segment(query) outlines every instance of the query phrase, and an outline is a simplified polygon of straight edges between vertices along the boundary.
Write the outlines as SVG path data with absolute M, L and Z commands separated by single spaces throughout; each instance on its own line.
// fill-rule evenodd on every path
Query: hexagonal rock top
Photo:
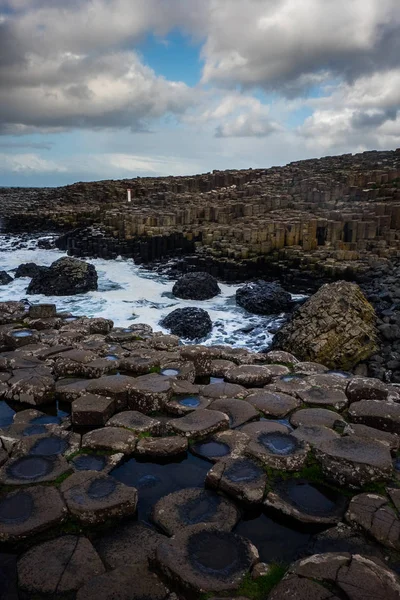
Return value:
M 233 368 L 228 371 L 225 376 L 226 381 L 230 383 L 242 385 L 246 387 L 261 387 L 269 383 L 272 378 L 272 373 L 267 366 L 257 365 L 241 365 Z
M 54 481 L 59 477 L 69 472 L 71 468 L 66 459 L 60 456 L 53 457 L 29 455 L 13 458 L 6 462 L 0 470 L 0 483 L 7 485 L 26 485 Z
M 168 579 L 179 587 L 196 593 L 237 589 L 244 578 L 258 558 L 258 553 L 254 546 L 246 539 L 232 533 L 218 530 L 211 526 L 196 525 L 185 529 L 170 540 L 161 543 L 158 547 L 156 553 L 156 562 L 159 569 Z
M 82 448 L 87 448 L 93 450 L 104 450 L 117 452 L 121 452 L 128 455 L 133 453 L 136 447 L 137 440 L 138 440 L 137 436 L 130 431 L 121 427 L 107 427 L 91 431 L 82 437 Z
M 353 422 L 362 424 L 393 433 L 400 434 L 400 404 L 383 400 L 362 400 L 352 404 L 349 409 L 349 417 Z
M 73 432 L 58 430 L 49 433 L 29 436 L 22 439 L 13 449 L 13 456 L 24 456 L 28 454 L 34 456 L 50 457 L 51 458 L 58 456 L 66 456 L 79 450 L 81 442 L 81 436 Z
M 136 453 L 140 456 L 155 457 L 164 458 L 170 456 L 174 456 L 186 453 L 188 449 L 188 439 L 181 436 L 168 436 L 163 438 L 161 437 L 156 438 L 148 437 L 139 440 L 136 447 Z
M 42 531 L 60 523 L 67 515 L 67 510 L 58 490 L 56 488 L 44 486 L 34 486 L 10 492 L 3 495 L 0 499 L 0 541 L 4 542 L 8 541 L 13 542 L 21 540 L 32 536 Z
M 259 413 L 253 406 L 244 400 L 234 399 L 220 399 L 215 401 L 209 406 L 210 410 L 217 410 L 228 415 L 230 423 L 230 427 L 233 428 L 239 427 L 247 422 L 259 419 Z
M 87 538 L 79 536 L 64 536 L 35 546 L 26 552 L 18 561 L 18 578 L 20 590 L 32 599 L 37 594 L 58 597 L 64 594 L 73 594 L 87 582 L 105 571 L 103 564 L 92 545 Z
M 295 563 L 290 567 L 284 578 L 274 589 L 267 600 L 280 600 L 284 598 L 300 600 L 339 600 L 343 598 L 350 600 L 397 600 L 400 596 L 400 581 L 396 574 L 380 564 L 369 558 L 357 554 L 341 553 L 329 553 L 310 556 Z
M 242 399 L 247 396 L 249 392 L 243 386 L 235 384 L 229 383 L 221 382 L 219 383 L 209 384 L 203 387 L 201 391 L 201 395 L 207 398 L 217 399 L 226 398 L 238 398 Z
M 346 485 L 355 488 L 360 487 L 377 480 L 388 480 L 393 470 L 392 461 L 389 448 L 381 443 L 353 436 L 346 436 L 341 438 L 335 439 L 321 443 L 316 449 L 316 456 L 322 467 L 325 476 L 330 480 L 340 485 Z
M 120 518 L 135 514 L 137 502 L 137 489 L 127 486 L 107 475 L 90 472 L 80 472 L 72 475 L 62 484 L 60 489 L 70 512 L 83 524 L 94 524 L 101 523 L 110 518 Z
M 115 411 L 115 403 L 113 399 L 98 395 L 92 394 L 84 394 L 72 402 L 72 421 L 74 425 L 88 427 L 103 426 L 111 418 Z
M 237 458 L 242 455 L 250 439 L 248 435 L 239 431 L 233 430 L 227 430 L 218 433 L 209 438 L 199 441 L 193 444 L 190 449 L 192 453 L 202 458 L 210 461 L 214 463 L 229 458 Z
M 268 432 L 260 432 L 251 439 L 245 450 L 246 454 L 256 459 L 265 465 L 274 469 L 289 471 L 299 471 L 304 465 L 310 448 L 306 443 L 298 439 L 289 433 L 277 431 L 272 431 Z
M 361 529 L 386 547 L 400 550 L 400 521 L 398 515 L 394 509 L 390 506 L 387 498 L 376 494 L 365 493 L 353 497 L 350 503 L 346 516 L 346 520 L 354 527 Z
M 348 404 L 348 400 L 346 395 L 342 390 L 332 389 L 325 389 L 321 387 L 312 387 L 308 390 L 298 392 L 298 395 L 304 403 L 321 407 L 332 407 L 337 410 L 343 410 Z
M 291 425 L 295 427 L 304 426 L 321 426 L 333 428 L 337 420 L 338 421 L 345 422 L 343 417 L 334 411 L 322 408 L 306 408 L 295 411 L 291 416 L 290 421 Z
M 152 515 L 152 519 L 157 526 L 171 536 L 179 532 L 184 527 L 200 524 L 211 524 L 218 529 L 226 531 L 231 531 L 240 518 L 240 514 L 237 508 L 230 502 L 218 494 L 212 491 L 195 488 L 188 488 L 170 494 L 160 499 L 153 508 Z
M 200 437 L 204 437 L 222 429 L 227 429 L 229 426 L 229 417 L 225 414 L 215 410 L 200 409 L 180 418 L 169 421 L 168 426 L 169 429 L 180 435 L 193 438 Z
M 155 434 L 159 433 L 161 423 L 156 419 L 147 416 L 137 411 L 124 411 L 117 414 L 110 418 L 106 423 L 106 427 L 112 426 L 113 427 L 120 427 L 128 429 L 136 433 L 146 433 Z
M 135 378 L 129 393 L 128 404 L 131 409 L 140 411 L 146 414 L 152 412 L 162 410 L 172 395 L 173 391 L 171 385 L 171 380 L 167 377 L 154 373 L 151 374 L 145 375 Z
M 282 418 L 297 408 L 299 408 L 301 404 L 300 400 L 287 394 L 275 392 L 276 393 L 265 390 L 261 390 L 253 393 L 246 397 L 246 401 L 254 406 L 257 410 L 262 412 L 266 416 L 274 418 Z
M 84 585 L 78 592 L 75 600 L 100 600 L 105 598 L 123 600 L 142 600 L 147 598 L 153 600 L 167 600 L 169 597 L 169 591 L 156 575 L 148 570 L 144 566 L 131 567 L 119 568 L 94 578 Z
M 260 504 L 264 496 L 267 480 L 267 476 L 264 470 L 256 463 L 250 459 L 245 457 L 241 458 L 221 460 L 214 465 L 207 474 L 206 479 L 206 485 L 212 488 L 222 491 L 238 500 L 248 504 Z
M 268 492 L 264 504 L 267 509 L 271 509 L 302 524 L 329 525 L 335 525 L 341 520 L 346 508 L 346 501 L 344 497 L 328 488 L 320 485 L 316 485 L 302 479 L 291 479 L 277 484 L 272 491 Z

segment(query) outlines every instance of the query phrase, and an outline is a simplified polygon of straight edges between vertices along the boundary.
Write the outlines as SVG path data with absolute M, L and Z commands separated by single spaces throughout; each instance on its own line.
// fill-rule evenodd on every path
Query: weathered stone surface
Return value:
M 208 473 L 206 479 L 206 484 L 210 487 L 222 491 L 228 495 L 242 502 L 249 504 L 261 504 L 264 496 L 267 479 L 267 475 L 259 465 L 249 458 L 244 457 L 242 458 L 228 459 L 217 462 Z
M 375 353 L 377 349 L 377 333 L 374 309 L 368 302 L 357 285 L 342 281 L 325 285 L 294 313 L 292 320 L 276 335 L 275 343 L 278 348 L 292 352 L 301 360 L 319 362 L 331 368 L 348 369 Z
M 92 525 L 101 523 L 108 519 L 118 519 L 135 514 L 137 502 L 137 491 L 134 487 L 130 487 L 105 474 L 89 472 L 79 472 L 72 475 L 62 483 L 60 489 L 69 510 L 82 524 Z
M 250 439 L 248 435 L 242 432 L 234 430 L 227 430 L 215 434 L 209 438 L 197 442 L 191 445 L 190 449 L 192 453 L 211 462 L 215 462 L 229 458 L 237 458 L 243 455 L 245 449 Z
M 38 594 L 60 597 L 64 594 L 73 594 L 92 578 L 104 573 L 105 569 L 98 555 L 87 538 L 74 536 L 64 536 L 35 546 L 28 551 L 18 560 L 18 578 L 20 589 L 29 598 L 33 598 Z
M 239 430 L 251 437 L 255 437 L 262 433 L 278 432 L 285 433 L 290 433 L 291 429 L 290 427 L 286 425 L 275 420 L 260 420 L 260 421 L 244 424 Z
M 295 373 L 299 373 L 307 375 L 319 373 L 325 373 L 329 370 L 326 366 L 319 363 L 307 361 L 302 361 L 304 362 L 299 362 L 295 364 L 293 370 Z
M 93 290 L 97 290 L 97 272 L 93 265 L 68 257 L 63 257 L 54 262 L 50 267 L 42 267 L 39 271 L 35 273 L 27 289 L 27 294 L 41 294 L 53 296 L 73 295 L 87 292 Z
M 212 298 L 221 292 L 216 279 L 210 274 L 203 272 L 187 273 L 180 278 L 179 278 L 173 287 L 172 293 L 179 298 L 197 300 L 206 300 Z
M 335 389 L 326 389 L 318 387 L 312 387 L 308 390 L 304 391 L 299 391 L 298 395 L 304 403 L 321 407 L 332 407 L 341 412 L 348 404 L 348 400 L 345 393 L 343 391 Z
M 389 387 L 379 380 L 378 379 L 363 377 L 354 377 L 349 382 L 346 389 L 346 394 L 350 402 L 356 402 L 362 400 L 388 400 Z
M 286 416 L 301 405 L 301 400 L 287 394 L 270 392 L 266 389 L 262 390 L 251 393 L 246 397 L 246 401 L 254 406 L 257 410 L 262 412 L 266 416 L 274 418 L 282 418 Z
M 396 550 L 400 550 L 400 520 L 395 510 L 390 506 L 387 498 L 376 494 L 368 493 L 364 493 L 353 497 L 349 505 L 346 515 L 346 519 L 352 526 L 360 529 L 388 548 L 392 548 Z
M 52 458 L 58 456 L 67 456 L 79 451 L 81 443 L 81 436 L 73 432 L 61 430 L 56 430 L 48 433 L 30 436 L 21 439 L 13 448 L 13 456 L 23 456 L 27 455 L 48 457 Z
M 296 365 L 299 361 L 294 355 L 288 352 L 277 350 L 271 350 L 265 354 L 267 364 L 268 363 L 274 363 L 286 365 Z
M 229 427 L 229 417 L 224 413 L 214 410 L 202 409 L 192 412 L 181 418 L 171 420 L 168 425 L 169 429 L 179 435 L 194 438 L 205 437 L 215 432 Z
M 271 384 L 265 386 L 266 391 L 275 392 L 283 393 L 297 397 L 297 393 L 300 391 L 304 391 L 312 387 L 308 377 L 304 375 L 291 373 L 291 374 L 282 376 L 274 380 Z
M 360 400 L 362 401 L 352 403 L 349 409 L 349 417 L 353 422 L 363 424 L 374 428 L 393 433 L 400 434 L 400 404 L 383 400 Z
M 164 458 L 162 457 L 174 456 L 186 453 L 188 446 L 188 441 L 186 438 L 179 436 L 169 436 L 164 438 L 158 438 L 146 437 L 138 441 L 136 448 L 136 454 L 143 456 Z
M 229 424 L 231 428 L 236 428 L 250 421 L 256 420 L 260 417 L 258 411 L 250 404 L 244 400 L 236 399 L 218 399 L 213 401 L 211 405 L 209 406 L 210 410 L 216 410 L 228 415 L 229 419 Z
M 8 388 L 5 394 L 6 399 L 35 406 L 52 403 L 55 399 L 55 382 L 52 376 L 48 374 L 43 374 L 35 369 L 16 369 L 13 373 L 12 378 L 7 381 Z
M 312 447 L 317 447 L 323 442 L 335 439 L 339 439 L 340 435 L 328 427 L 315 425 L 302 425 L 295 429 L 292 434 L 294 437 L 307 443 Z
M 358 554 L 340 553 L 329 553 L 310 556 L 301 560 L 291 566 L 283 580 L 277 585 L 269 596 L 269 600 L 280 600 L 284 598 L 290 598 L 294 600 L 338 600 L 345 597 L 349 600 L 365 600 L 369 598 L 376 600 L 398 600 L 400 593 L 400 583 L 397 575 L 382 564 Z
M 85 452 L 81 452 L 70 460 L 70 465 L 76 472 L 87 471 L 93 471 L 105 473 L 109 473 L 114 468 L 124 459 L 124 453 L 117 453 L 109 455 L 105 454 L 98 454 L 87 451 Z
M 9 459 L 0 470 L 0 483 L 7 485 L 25 485 L 55 481 L 61 476 L 67 474 L 71 469 L 68 463 L 62 456 L 51 457 L 30 455 Z
M 121 427 L 106 427 L 96 430 L 94 430 L 82 436 L 82 448 L 87 448 L 93 450 L 104 450 L 123 453 L 128 455 L 134 452 L 138 438 L 133 432 Z
M 6 285 L 10 283 L 14 279 L 5 271 L 0 271 L 0 285 Z
M 225 376 L 226 381 L 230 383 L 242 385 L 246 387 L 261 387 L 269 383 L 273 378 L 268 366 L 256 365 L 241 365 L 233 368 L 228 371 Z
M 211 399 L 202 397 L 198 395 L 192 394 L 183 394 L 181 395 L 175 395 L 169 400 L 165 406 L 165 411 L 170 414 L 175 415 L 184 415 L 197 410 L 209 408 L 211 404 Z
M 229 532 L 218 530 L 211 526 L 195 525 L 186 528 L 171 539 L 160 544 L 156 552 L 156 562 L 160 570 L 168 580 L 175 583 L 183 589 L 197 593 L 237 589 L 245 576 L 258 559 L 258 554 L 255 548 L 245 539 Z
M 136 433 L 148 433 L 156 436 L 160 430 L 161 421 L 143 414 L 137 411 L 124 411 L 117 414 L 110 418 L 106 423 L 106 427 L 120 427 L 128 429 Z
M 137 381 L 141 379 L 122 375 L 110 375 L 108 376 L 104 376 L 87 383 L 86 388 L 88 392 L 106 396 L 114 399 L 117 410 L 122 410 L 126 408 L 128 403 L 128 399 L 132 389 L 137 385 Z
M 84 394 L 72 402 L 72 423 L 77 426 L 92 427 L 105 425 L 108 420 L 115 413 L 115 403 L 113 399 L 98 395 L 92 394 Z
M 226 398 L 238 398 L 242 399 L 246 397 L 249 393 L 243 386 L 235 384 L 229 383 L 221 382 L 219 383 L 214 383 L 204 386 L 201 391 L 201 395 L 207 398 L 215 399 Z
M 57 313 L 56 306 L 55 304 L 46 304 L 40 303 L 42 304 L 31 305 L 29 308 L 29 317 L 32 319 L 47 319 L 51 318 L 56 317 Z
M 345 427 L 344 431 L 344 435 L 354 435 L 360 438 L 368 439 L 372 440 L 377 441 L 388 446 L 393 452 L 398 450 L 400 446 L 400 438 L 397 434 L 391 433 L 384 431 L 371 427 L 364 425 L 351 423 Z
M 211 361 L 210 370 L 210 376 L 215 377 L 219 377 L 224 378 L 226 374 L 230 369 L 235 367 L 235 363 L 229 360 L 220 359 L 216 359 Z
M 236 303 L 250 312 L 265 315 L 279 313 L 289 310 L 292 306 L 291 295 L 283 289 L 279 283 L 273 282 L 273 283 L 260 280 L 242 286 L 236 292 Z
M 357 488 L 378 480 L 386 480 L 390 477 L 393 468 L 389 448 L 378 442 L 352 436 L 348 436 L 321 443 L 316 449 L 316 455 L 327 478 L 339 484 Z
M 80 588 L 76 597 L 77 600 L 141 600 L 145 599 L 158 600 L 166 600 L 169 596 L 169 592 L 165 586 L 156 575 L 143 566 L 129 567 L 119 568 L 94 578 Z
M 305 426 L 321 426 L 334 428 L 336 422 L 340 422 L 345 423 L 344 418 L 339 414 L 331 410 L 319 408 L 308 408 L 295 411 L 290 417 L 290 422 L 294 427 Z
M 231 531 L 237 523 L 240 517 L 240 513 L 234 504 L 212 491 L 195 488 L 188 488 L 168 495 L 159 500 L 154 506 L 152 514 L 152 519 L 156 525 L 168 535 L 172 536 L 178 533 L 184 527 L 200 524 L 212 524 L 215 528 L 227 531 Z
M 309 450 L 309 446 L 303 441 L 299 440 L 290 434 L 278 431 L 272 431 L 270 432 L 260 432 L 251 438 L 245 450 L 246 454 L 256 459 L 266 466 L 274 469 L 288 471 L 298 471 L 304 466 Z
M 200 308 L 188 307 L 177 309 L 167 315 L 160 323 L 162 326 L 170 330 L 173 334 L 183 338 L 192 340 L 205 338 L 212 331 L 212 322 L 208 312 Z
M 65 379 L 60 379 L 56 382 L 55 393 L 55 397 L 62 402 L 70 404 L 83 393 L 86 391 L 87 387 L 91 380 L 87 379 L 77 379 L 67 378 Z
M 52 487 L 36 486 L 3 494 L 0 498 L 0 541 L 5 542 L 13 542 L 23 540 L 62 522 L 67 514 L 67 510 L 58 490 Z
M 35 263 L 31 262 L 29 263 L 24 263 L 19 265 L 15 273 L 15 278 L 24 277 L 26 277 L 33 278 L 40 270 L 42 268 Z
M 140 522 L 129 521 L 117 525 L 94 541 L 96 549 L 108 569 L 113 569 L 121 567 L 129 567 L 143 564 L 153 558 L 156 548 L 165 538 L 161 534 Z
M 136 378 L 132 383 L 129 391 L 128 400 L 128 404 L 130 408 L 147 414 L 151 412 L 162 410 L 167 402 L 171 397 L 173 393 L 170 378 L 154 373 L 152 374 L 144 375 Z
M 213 356 L 210 348 L 204 346 L 198 345 L 185 345 L 180 348 L 180 355 L 182 360 L 185 361 L 192 362 L 194 366 L 195 370 L 196 377 L 210 376 L 211 363 Z

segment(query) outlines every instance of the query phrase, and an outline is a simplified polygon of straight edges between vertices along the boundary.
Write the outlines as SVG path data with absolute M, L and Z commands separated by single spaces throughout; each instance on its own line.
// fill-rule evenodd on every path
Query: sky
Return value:
M 58 186 L 80 181 L 165 175 L 188 175 L 222 169 L 269 167 L 307 158 L 377 149 L 394 149 L 400 146 L 400 0 L 0 0 L 0 186 Z

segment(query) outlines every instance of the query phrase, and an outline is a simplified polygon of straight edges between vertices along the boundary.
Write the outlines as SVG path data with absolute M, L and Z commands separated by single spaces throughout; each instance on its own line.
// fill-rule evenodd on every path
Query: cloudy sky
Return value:
M 80 180 L 201 173 L 216 169 L 262 167 L 283 164 L 293 160 L 370 149 L 393 149 L 400 146 L 400 0 L 0 0 L 0 185 L 61 185 Z

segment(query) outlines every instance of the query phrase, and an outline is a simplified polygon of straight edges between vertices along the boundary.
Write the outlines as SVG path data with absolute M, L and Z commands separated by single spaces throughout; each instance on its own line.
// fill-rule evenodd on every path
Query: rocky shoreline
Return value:
M 200 599 L 216 597 L 278 600 L 287 596 L 302 599 L 329 597 L 362 600 L 367 593 L 375 598 L 398 599 L 400 592 L 400 516 L 400 481 L 398 456 L 400 441 L 400 392 L 398 387 L 298 359 L 289 353 L 278 351 L 260 354 L 224 346 L 182 346 L 176 336 L 157 333 L 144 324 L 125 329 L 114 328 L 112 321 L 57 313 L 55 305 L 0 304 L 0 414 L 4 425 L 0 432 L 0 532 L 9 598 L 106 598 L 104 589 L 120 598 Z M 280 530 L 278 546 L 272 532 Z

